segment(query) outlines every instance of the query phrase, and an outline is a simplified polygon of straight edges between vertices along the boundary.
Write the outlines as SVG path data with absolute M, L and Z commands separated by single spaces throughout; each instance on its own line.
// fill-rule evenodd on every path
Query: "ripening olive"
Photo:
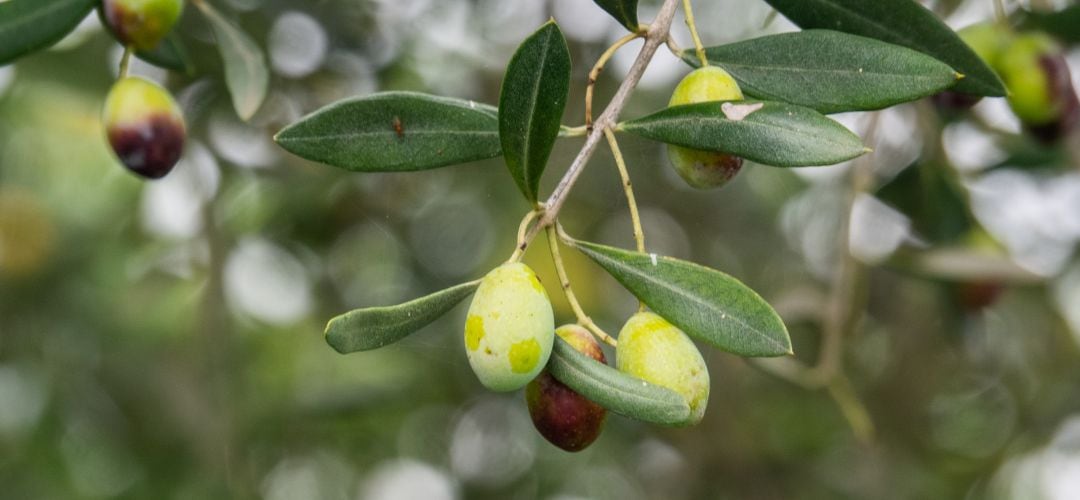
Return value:
M 639 312 L 629 319 L 620 332 L 616 352 L 616 369 L 647 381 L 674 390 L 685 398 L 691 410 L 691 418 L 682 425 L 697 424 L 703 417 L 708 399 L 710 382 L 707 368 L 701 354 L 686 334 L 660 316 L 650 312 Z
M 1060 46 L 1052 38 L 1040 33 L 1026 33 L 1017 36 L 998 59 L 998 69 L 1009 90 L 1008 101 L 1013 111 L 1026 127 L 1039 139 L 1048 142 L 1053 142 L 1070 132 L 1080 119 L 1080 103 L 1073 85 L 1069 69 Z
M 162 177 L 169 172 L 181 157 L 186 134 L 185 123 L 179 107 L 173 98 L 165 89 L 150 81 L 137 77 L 126 77 L 115 83 L 106 99 L 103 116 L 103 121 L 109 143 L 119 160 L 131 171 L 141 176 L 154 179 Z
M 1009 27 L 997 22 L 983 22 L 966 27 L 956 32 L 959 36 L 986 64 L 992 68 L 996 67 L 999 58 L 1014 34 Z M 981 96 L 956 92 L 947 90 L 934 95 L 932 100 L 938 109 L 946 112 L 961 111 L 972 107 L 981 100 Z
M 171 30 L 179 18 L 183 8 L 183 0 L 103 0 L 101 7 L 105 23 L 118 41 L 126 46 L 131 45 L 140 50 L 149 50 L 154 48 Z
M 678 173 L 690 186 L 700 189 L 714 188 L 724 185 L 738 173 L 743 163 L 743 158 L 724 153 L 709 151 L 696 150 L 668 144 L 669 161 Z M 671 106 L 723 100 L 740 100 L 744 98 L 736 81 L 723 69 L 713 66 L 705 66 L 690 73 L 678 84 L 669 102 Z
M 538 375 L 549 359 L 554 338 L 554 325 L 553 310 L 545 290 L 532 270 L 523 263 L 508 263 L 495 268 L 483 278 L 469 309 L 466 321 L 464 339 L 470 365 L 483 385 L 494 391 L 512 391 L 523 387 Z
M 594 442 L 601 432 L 607 413 L 605 409 L 582 396 L 554 378 L 546 369 L 535 379 L 526 386 L 526 402 L 534 425 L 541 435 L 551 443 L 566 451 L 574 452 L 582 450 Z M 607 362 L 599 344 L 588 330 L 578 325 L 562 325 L 554 331 L 557 335 L 579 351 L 591 357 L 601 364 Z

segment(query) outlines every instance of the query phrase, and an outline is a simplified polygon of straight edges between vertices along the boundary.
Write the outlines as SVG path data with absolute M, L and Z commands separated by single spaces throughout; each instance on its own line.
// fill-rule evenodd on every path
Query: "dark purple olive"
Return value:
M 527 385 L 525 393 L 530 415 L 535 427 L 543 437 L 556 446 L 566 451 L 573 452 L 581 451 L 595 441 L 601 432 L 607 412 L 604 408 L 590 401 L 557 380 L 546 369 L 535 379 Z M 577 325 L 565 325 L 556 329 L 556 334 L 576 349 L 601 363 L 606 363 L 605 357 L 598 343 L 586 329 Z
M 117 157 L 129 170 L 143 177 L 153 179 L 161 178 L 170 172 L 182 155 L 186 134 L 185 124 L 178 105 L 167 91 L 153 82 L 137 77 L 126 77 L 115 83 L 106 100 L 103 116 L 103 122 L 109 143 Z

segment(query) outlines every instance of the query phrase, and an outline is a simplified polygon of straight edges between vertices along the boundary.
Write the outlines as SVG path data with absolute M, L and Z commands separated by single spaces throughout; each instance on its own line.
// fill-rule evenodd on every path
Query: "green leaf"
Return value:
M 194 74 L 194 66 L 187 51 L 179 37 L 174 32 L 165 37 L 153 50 L 136 52 L 137 57 L 156 66 L 180 72 L 189 75 Z
M 911 48 L 941 60 L 965 76 L 953 89 L 959 92 L 989 96 L 1005 96 L 1006 90 L 1003 83 L 985 62 L 947 26 L 930 11 L 913 0 L 765 0 L 795 24 L 805 29 L 829 29 L 877 39 L 887 42 Z
M 824 113 L 880 109 L 937 93 L 955 84 L 959 75 L 946 64 L 917 51 L 869 38 L 828 30 L 809 30 L 768 36 L 706 49 L 708 61 L 725 69 L 737 80 L 744 93 L 760 99 L 782 101 L 808 107 Z M 683 59 L 694 67 L 700 63 L 693 51 L 684 51 Z
M 346 99 L 320 109 L 285 128 L 275 136 L 276 143 L 298 156 L 348 170 L 366 172 L 415 171 L 495 157 L 500 154 L 497 111 L 494 107 L 468 101 L 408 92 L 386 92 L 363 97 Z
M 651 139 L 695 149 L 729 153 L 763 164 L 782 167 L 829 165 L 852 159 L 868 151 L 857 136 L 838 123 L 811 109 L 786 103 L 747 100 L 743 101 L 717 101 L 671 107 L 647 116 L 623 123 L 620 129 Z
M 1061 10 L 1052 12 L 1042 11 L 1035 11 L 1025 12 L 1020 25 L 1028 30 L 1042 30 L 1068 44 L 1080 44 L 1080 3 Z
M 71 32 L 100 0 L 10 0 L 5 2 L 0 2 L 0 66 L 30 53 L 49 47 Z
M 502 86 L 499 104 L 499 135 L 507 165 L 515 181 L 525 196 L 531 201 L 536 202 L 539 182 L 560 129 L 560 122 L 568 98 L 571 64 L 569 51 L 562 33 L 554 21 L 549 21 L 523 42 L 509 62 Z
M 467 297 L 472 294 L 479 285 L 479 280 L 458 285 L 399 305 L 358 309 L 333 318 L 327 324 L 325 335 L 327 343 L 338 352 L 343 354 L 376 349 L 398 341 L 429 324 L 446 313 Z
M 746 357 L 791 355 L 791 342 L 785 325 L 770 305 L 752 290 L 733 277 L 718 271 L 678 259 L 624 250 L 582 241 L 573 240 L 569 243 L 593 260 L 651 309 L 691 337 L 710 344 L 722 350 Z
M 256 113 L 266 97 L 269 81 L 269 74 L 264 54 L 260 47 L 241 29 L 226 18 L 206 1 L 194 2 L 202 11 L 210 22 L 224 64 L 226 83 L 233 101 L 234 108 L 241 119 L 248 120 Z
M 608 13 L 626 28 L 633 32 L 637 32 L 639 25 L 637 13 L 638 0 L 594 0 L 594 2 Z
M 684 397 L 670 389 L 650 383 L 617 370 L 577 351 L 565 341 L 556 336 L 551 357 L 547 368 L 556 379 L 591 401 L 611 411 L 630 418 L 658 424 L 676 426 L 684 424 L 690 417 L 690 409 Z

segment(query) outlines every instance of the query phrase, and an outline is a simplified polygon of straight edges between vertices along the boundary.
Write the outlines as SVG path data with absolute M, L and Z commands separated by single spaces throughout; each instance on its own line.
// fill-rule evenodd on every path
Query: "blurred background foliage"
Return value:
M 371 352 L 338 356 L 320 338 L 326 319 L 354 307 L 395 303 L 481 275 L 510 255 L 518 219 L 528 209 L 499 159 L 422 173 L 359 175 L 301 161 L 276 148 L 270 138 L 280 127 L 335 99 L 402 88 L 496 103 L 502 70 L 516 44 L 549 16 L 556 17 L 571 43 L 575 75 L 566 124 L 580 123 L 587 67 L 623 30 L 588 0 L 218 0 L 266 48 L 274 75 L 268 101 L 249 124 L 235 118 L 208 28 L 190 7 L 179 28 L 196 70 L 187 76 L 136 63 L 133 72 L 167 83 L 184 107 L 191 134 L 183 161 L 165 180 L 143 183 L 110 158 L 98 120 L 121 53 L 93 16 L 58 46 L 0 70 L 0 498 L 107 498 L 434 499 L 477 498 L 748 499 L 923 498 L 1080 499 L 1080 165 L 1076 135 L 1050 147 L 1028 139 L 1002 99 L 985 99 L 971 113 L 945 118 L 926 100 L 875 113 L 837 115 L 873 145 L 871 190 L 850 204 L 850 166 L 785 170 L 749 165 L 733 184 L 718 192 L 694 192 L 670 170 L 661 145 L 627 137 L 622 143 L 635 181 L 650 250 L 702 263 L 739 277 L 777 306 L 791 328 L 799 359 L 813 363 L 835 267 L 847 248 L 870 268 L 866 287 L 855 291 L 864 307 L 843 352 L 846 369 L 877 430 L 872 440 L 858 440 L 827 392 L 802 389 L 735 357 L 706 348 L 713 389 L 706 420 L 691 429 L 663 429 L 612 416 L 599 442 L 580 454 L 562 453 L 533 432 L 521 394 L 486 393 L 472 375 L 460 346 L 463 308 L 397 345 Z M 611 155 L 599 153 L 572 196 L 562 219 L 572 235 L 632 247 L 629 219 Z M 714 0 L 696 6 L 702 36 L 711 46 L 795 28 L 760 1 Z M 585 258 L 568 251 L 569 266 L 581 301 L 607 330 L 615 331 L 637 304 Z M 638 116 L 661 107 L 686 67 L 661 50 L 623 116 Z M 992 18 L 992 1 L 924 1 L 955 28 Z M 598 99 L 607 100 L 632 59 L 638 42 L 618 55 L 598 83 Z M 581 142 L 560 140 L 544 181 L 549 190 Z M 542 243 L 526 257 L 548 284 L 557 282 Z M 1043 22 L 1076 2 L 1032 1 Z M 1080 45 L 1068 52 L 1074 81 L 1080 81 Z M 552 289 L 558 319 L 574 317 L 560 294 Z M 650 19 L 657 3 L 644 1 L 641 18 Z M 683 25 L 675 33 L 682 46 L 691 45 Z

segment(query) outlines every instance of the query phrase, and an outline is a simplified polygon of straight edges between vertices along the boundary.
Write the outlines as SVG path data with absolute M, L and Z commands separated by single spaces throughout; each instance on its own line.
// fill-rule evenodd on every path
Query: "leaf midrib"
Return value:
M 522 174 L 526 187 L 531 193 L 536 191 L 531 173 L 531 160 L 532 124 L 535 118 L 541 85 L 547 73 L 546 65 L 547 61 L 551 37 L 555 30 L 549 28 L 545 32 L 545 38 L 541 46 L 541 58 L 538 65 L 540 69 L 539 75 L 535 80 L 532 91 L 530 94 L 529 112 L 525 124 L 523 143 Z
M 752 326 L 736 315 L 730 313 L 726 310 L 719 307 L 710 302 L 704 301 L 691 294 L 687 294 L 667 283 L 661 280 L 658 280 L 632 266 L 627 266 L 622 264 L 618 261 L 598 252 L 590 249 L 593 252 L 621 269 L 629 270 L 631 274 L 641 277 L 650 283 L 661 287 L 674 293 L 679 297 L 683 297 L 694 303 L 699 304 L 710 310 L 717 311 L 725 319 L 729 318 L 742 325 L 749 331 L 766 340 L 771 344 L 777 347 L 782 351 L 786 350 L 786 346 L 777 342 L 771 337 L 764 332 Z M 668 257 L 664 257 L 660 261 L 670 264 Z

